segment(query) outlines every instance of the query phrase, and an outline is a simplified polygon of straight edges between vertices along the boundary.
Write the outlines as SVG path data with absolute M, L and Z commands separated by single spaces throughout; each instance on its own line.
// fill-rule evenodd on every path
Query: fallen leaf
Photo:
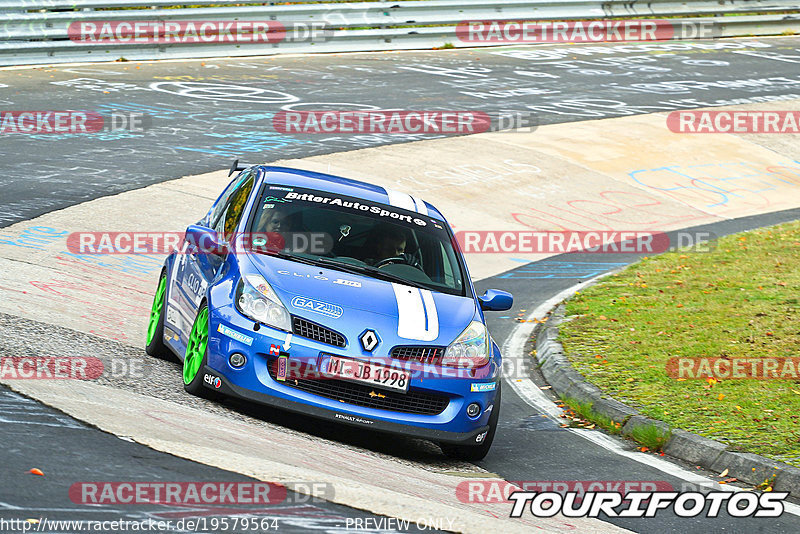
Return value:
M 730 469 L 726 468 L 723 472 L 721 472 L 719 476 L 722 477 L 728 476 L 727 475 Z
M 721 393 L 718 396 L 718 400 L 721 401 L 727 396 Z
M 28 472 L 35 475 L 44 476 L 44 474 L 40 469 L 36 468 L 33 468 Z

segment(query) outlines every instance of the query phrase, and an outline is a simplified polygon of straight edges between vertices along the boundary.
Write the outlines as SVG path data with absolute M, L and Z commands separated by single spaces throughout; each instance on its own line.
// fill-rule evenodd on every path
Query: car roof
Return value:
M 413 195 L 385 188 L 374 184 L 328 174 L 278 166 L 259 165 L 252 168 L 259 170 L 265 174 L 265 181 L 278 185 L 292 186 L 318 190 L 334 194 L 339 194 L 388 205 L 427 215 L 438 220 L 444 221 L 444 217 L 435 207 Z

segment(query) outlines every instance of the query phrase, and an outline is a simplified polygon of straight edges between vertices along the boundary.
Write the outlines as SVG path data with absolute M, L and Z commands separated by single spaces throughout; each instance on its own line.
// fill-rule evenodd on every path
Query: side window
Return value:
M 212 219 L 213 229 L 222 234 L 228 235 L 234 232 L 240 221 L 244 211 L 245 206 L 254 186 L 254 179 L 251 174 L 243 183 L 232 192 L 223 208 L 220 212 L 216 221 Z
M 215 227 L 222 213 L 227 206 L 228 201 L 235 190 L 249 178 L 250 178 L 252 173 L 249 171 L 242 174 L 231 182 L 220 196 L 213 208 L 208 219 L 209 227 Z

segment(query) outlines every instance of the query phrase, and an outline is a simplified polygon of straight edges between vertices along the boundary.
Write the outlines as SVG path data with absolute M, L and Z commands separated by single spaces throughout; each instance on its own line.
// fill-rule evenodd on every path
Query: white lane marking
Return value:
M 592 430 L 565 428 L 569 431 L 609 451 L 648 466 L 692 484 L 710 489 L 736 492 L 749 490 L 722 484 L 704 476 L 687 470 L 666 460 L 637 451 L 624 450 L 618 443 L 602 432 Z M 518 360 L 511 369 L 524 369 L 516 364 L 525 357 L 523 349 L 535 326 L 533 319 L 541 320 L 556 305 L 587 285 L 613 273 L 609 272 L 572 286 L 560 292 L 541 304 L 526 317 L 527 321 L 516 326 L 503 345 L 503 355 Z M 562 412 L 536 385 L 529 377 L 516 378 L 504 376 L 504 380 L 525 403 L 538 412 L 559 421 Z M 793 515 L 800 516 L 800 506 L 783 501 L 785 511 Z
M 585 429 L 567 429 L 570 431 L 598 445 L 619 455 L 647 465 L 674 477 L 679 478 L 693 485 L 720 491 L 740 492 L 750 490 L 728 485 L 721 484 L 702 475 L 687 470 L 666 460 L 636 451 L 626 450 L 604 433 Z M 800 505 L 784 501 L 784 508 L 787 513 L 800 516 Z M 676 488 L 677 491 L 683 488 Z
M 395 283 L 391 283 L 394 291 L 398 308 L 398 322 L 397 335 L 402 338 L 425 341 L 434 341 L 439 335 L 439 325 L 437 309 L 431 291 Z
M 527 321 L 517 325 L 504 343 L 502 349 L 503 358 L 511 358 L 515 363 L 510 367 L 513 371 L 526 369 L 524 347 L 535 327 L 534 319 L 541 320 L 556 305 L 563 300 L 571 296 L 582 287 L 608 275 L 605 273 L 561 291 L 541 304 L 527 317 Z M 530 378 L 526 376 L 519 378 L 511 377 L 504 375 L 504 380 L 524 401 L 538 412 L 547 415 L 560 422 L 560 417 L 563 411 L 554 404 Z
M 405 193 L 391 189 L 385 188 L 386 191 L 389 198 L 389 204 L 409 211 L 417 211 L 417 208 L 414 199 L 409 195 Z

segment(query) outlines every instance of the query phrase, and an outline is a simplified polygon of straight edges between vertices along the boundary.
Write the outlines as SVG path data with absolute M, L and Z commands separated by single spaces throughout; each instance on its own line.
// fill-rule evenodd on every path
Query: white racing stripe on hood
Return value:
M 389 204 L 395 207 L 398 207 L 410 211 L 418 212 L 414 199 L 408 194 L 398 191 L 386 188 L 386 191 L 389 198 Z
M 400 338 L 424 341 L 432 341 L 439 337 L 439 326 L 438 315 L 431 291 L 394 283 L 392 284 L 398 307 L 398 327 L 397 334 Z
M 415 204 L 417 212 L 424 215 L 428 215 L 428 211 L 426 206 L 423 201 L 419 198 L 415 196 L 411 196 Z

